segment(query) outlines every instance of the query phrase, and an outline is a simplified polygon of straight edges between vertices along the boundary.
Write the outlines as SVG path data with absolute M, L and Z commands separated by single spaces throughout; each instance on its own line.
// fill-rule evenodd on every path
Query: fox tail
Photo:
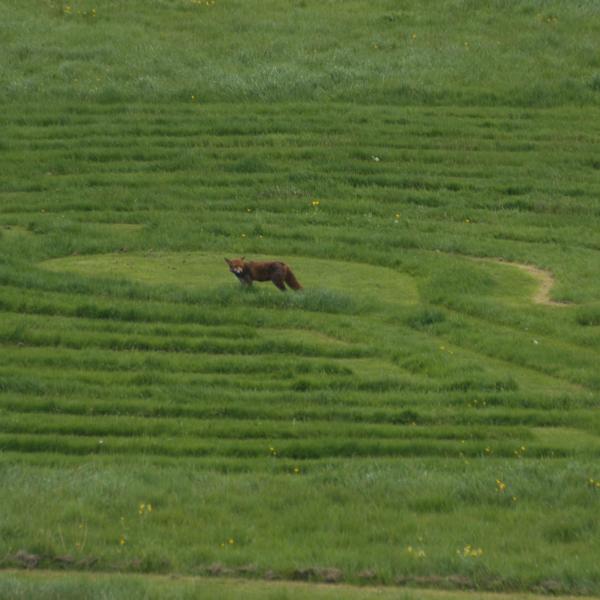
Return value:
M 299 290 L 303 289 L 300 283 L 298 282 L 290 268 L 288 267 L 285 278 L 285 281 L 288 286 L 295 290 Z

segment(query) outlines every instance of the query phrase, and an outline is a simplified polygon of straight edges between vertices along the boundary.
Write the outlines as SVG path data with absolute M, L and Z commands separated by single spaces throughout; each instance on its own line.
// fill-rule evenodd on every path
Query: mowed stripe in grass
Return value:
M 406 204 L 406 192 L 422 193 L 425 207 L 428 199 L 434 207 L 449 201 L 478 210 L 472 202 L 477 192 L 493 193 L 487 198 L 478 199 L 483 208 L 504 197 L 500 205 L 505 210 L 520 207 L 534 211 L 544 192 L 572 199 L 564 206 L 553 207 L 563 213 L 589 209 L 576 200 L 582 187 L 595 186 L 594 147 L 599 132 L 588 118 L 567 109 L 542 112 L 504 110 L 505 129 L 493 127 L 502 109 L 453 109 L 437 108 L 435 126 L 429 109 L 402 108 L 400 114 L 392 108 L 360 108 L 344 105 L 323 107 L 319 114 L 308 114 L 297 106 L 274 106 L 266 115 L 255 114 L 251 122 L 239 114 L 239 107 L 227 105 L 188 106 L 179 105 L 166 116 L 141 105 L 128 110 L 128 116 L 110 115 L 113 131 L 106 131 L 106 114 L 90 111 L 87 123 L 77 123 L 77 114 L 69 118 L 69 111 L 87 110 L 80 106 L 65 107 L 56 114 L 56 125 L 46 117 L 36 128 L 34 120 L 9 127 L 5 162 L 21 170 L 23 157 L 32 151 L 37 157 L 37 184 L 48 192 L 73 191 L 80 184 L 124 189 L 139 175 L 139 184 L 149 188 L 153 182 L 168 183 L 188 207 L 198 208 L 189 190 L 180 189 L 187 181 L 204 187 L 208 193 L 201 206 L 222 209 L 250 197 L 242 191 L 248 181 L 257 182 L 269 189 L 273 184 L 288 184 L 279 193 L 289 193 L 290 183 L 297 183 L 301 195 L 313 192 L 325 188 L 352 190 L 359 198 L 367 192 L 386 199 L 385 193 L 395 191 L 396 200 Z M 253 206 L 278 212 L 287 212 L 275 197 L 263 198 Z M 544 169 L 535 159 L 541 154 L 557 172 L 558 180 L 551 182 L 544 179 Z M 90 149 L 103 144 L 123 148 L 104 161 Z M 36 145 L 37 139 L 49 139 L 54 145 L 64 138 L 65 150 L 62 154 Z M 560 176 L 569 169 L 579 171 L 578 183 Z M 100 206 L 113 209 L 118 198 L 106 199 Z M 587 132 L 573 137 L 571 126 L 579 126 Z M 167 154 L 157 158 L 156 150 L 168 144 Z M 131 130 L 126 125 L 135 116 L 140 124 Z M 144 203 L 146 209 L 160 199 L 147 197 Z M 95 138 L 93 122 L 106 137 Z M 205 203 L 214 198 L 222 201 L 217 207 Z M 353 205 L 335 207 L 347 214 Z M 228 123 L 215 131 L 214 121 Z M 524 163 L 529 168 L 526 179 L 522 177 Z M 171 174 L 168 161 L 172 161 L 177 171 Z M 434 193 L 442 191 L 448 196 L 446 200 Z M 35 210 L 36 204 L 28 204 L 27 212 Z M 452 152 L 452 164 L 443 159 Z M 76 173 L 71 170 L 75 160 L 78 166 Z M 229 189 L 218 194 L 221 184 Z M 30 176 L 25 185 L 36 183 Z M 10 202 L 2 210 L 12 211 Z M 501 172 L 502 180 L 492 184 Z M 101 175 L 104 171 L 109 177 L 104 181 Z M 321 212 L 330 209 L 323 203 Z M 296 119 L 287 118 L 293 111 Z M 68 196 L 62 200 L 69 206 Z M 24 209 L 15 205 L 17 213 Z
M 600 317 L 598 144 L 600 140 L 598 56 L 599 10 L 592 1 L 524 0 L 510 10 L 496 0 L 439 3 L 288 0 L 172 0 L 152 4 L 81 0 L 76 3 L 9 1 L 0 6 L 3 66 L 0 79 L 0 567 L 13 566 L 223 575 L 576 594 L 599 594 L 598 354 Z M 226 269 L 223 256 L 287 260 L 306 289 L 302 294 L 281 294 L 268 283 L 245 293 Z M 0 589 L 11 595 L 93 595 L 88 581 L 36 589 L 19 579 Z M 548 304 L 535 303 L 536 281 L 524 268 L 533 268 L 553 279 Z M 102 587 L 100 594 L 147 595 L 144 585 L 123 580 Z M 172 595 L 195 595 L 172 585 Z M 293 595 L 281 586 L 272 596 Z
M 14 107 L 7 108 L 2 176 L 0 295 L 0 444 L 7 519 L 0 522 L 6 566 L 23 547 L 51 566 L 60 555 L 126 570 L 204 572 L 255 564 L 254 574 L 287 577 L 311 568 L 308 577 L 322 579 L 322 565 L 336 567 L 344 580 L 359 581 L 366 571 L 385 584 L 433 576 L 438 586 L 459 575 L 461 584 L 489 589 L 532 589 L 553 578 L 567 591 L 598 590 L 598 573 L 589 553 L 595 551 L 599 441 L 596 310 L 600 289 L 592 274 L 597 261 L 596 109 L 434 108 L 343 105 L 178 105 L 90 105 L 32 106 L 27 119 Z M 306 289 L 302 294 L 282 294 L 268 282 L 243 291 L 223 262 L 224 256 L 285 259 Z M 475 256 L 538 266 L 555 276 L 551 296 L 568 304 L 558 307 L 534 304 L 536 280 L 515 267 L 472 261 Z M 27 523 L 15 511 L 26 496 L 37 506 Z
M 473 218 L 466 218 L 461 223 L 456 223 L 456 213 L 444 221 L 439 219 L 440 204 L 432 198 L 410 199 L 402 195 L 407 188 L 401 184 L 401 161 L 410 159 L 411 177 L 416 173 L 428 174 L 424 180 L 413 179 L 407 181 L 412 192 L 434 194 L 461 192 L 457 204 L 459 209 L 466 193 L 478 194 L 482 189 L 492 189 L 495 196 L 502 192 L 507 196 L 530 197 L 534 191 L 543 191 L 539 181 L 512 189 L 490 185 L 490 181 L 502 175 L 503 179 L 513 171 L 518 175 L 524 171 L 521 162 L 530 153 L 535 156 L 549 148 L 559 134 L 543 112 L 515 113 L 514 109 L 506 110 L 503 115 L 488 109 L 439 109 L 445 120 L 439 121 L 432 128 L 430 113 L 421 109 L 402 109 L 401 116 L 386 108 L 364 108 L 338 106 L 352 127 L 347 131 L 324 115 L 301 111 L 301 119 L 291 122 L 281 107 L 276 107 L 267 114 L 259 114 L 251 127 L 246 121 L 228 114 L 227 124 L 216 125 L 205 118 L 215 116 L 214 107 L 204 107 L 191 127 L 189 123 L 190 115 L 198 113 L 199 107 L 179 107 L 168 116 L 156 114 L 140 104 L 136 109 L 139 118 L 132 130 L 122 126 L 121 117 L 109 107 L 98 113 L 80 109 L 56 118 L 40 117 L 38 121 L 34 117 L 26 124 L 14 123 L 15 131 L 19 130 L 19 137 L 14 139 L 14 151 L 42 153 L 49 149 L 43 145 L 47 142 L 57 145 L 69 143 L 69 155 L 49 154 L 47 159 L 56 164 L 63 160 L 89 164 L 91 170 L 99 172 L 105 167 L 108 174 L 116 174 L 119 168 L 127 164 L 127 153 L 133 158 L 135 164 L 151 165 L 157 160 L 171 156 L 191 141 L 198 148 L 212 148 L 202 169 L 213 180 L 220 178 L 219 172 L 233 178 L 227 184 L 235 187 L 236 176 L 260 185 L 269 184 L 263 177 L 267 173 L 279 178 L 294 172 L 289 166 L 297 161 L 310 166 L 311 174 L 321 178 L 326 166 L 332 188 L 344 195 L 342 183 L 331 169 L 334 164 L 343 173 L 353 172 L 362 181 L 358 187 L 351 183 L 354 194 L 348 201 L 329 203 L 325 194 L 307 202 L 313 196 L 300 189 L 297 193 L 307 205 L 304 211 L 291 208 L 295 219 L 293 228 L 299 233 L 285 231 L 280 238 L 294 239 L 308 252 L 306 245 L 310 238 L 301 233 L 303 229 L 326 232 L 332 236 L 330 251 L 334 244 L 341 248 L 358 242 L 359 238 L 352 234 L 354 228 L 364 225 L 379 232 L 379 243 L 390 241 L 392 247 L 398 246 L 393 233 L 401 228 L 404 236 L 407 230 L 417 230 L 420 237 L 407 244 L 429 244 L 432 237 L 427 231 L 435 225 L 437 230 L 459 225 L 474 225 L 485 235 L 485 223 L 479 223 Z M 94 258 L 90 256 L 54 262 L 59 269 L 79 264 L 79 272 L 91 276 L 104 275 L 104 281 L 94 284 L 83 284 L 72 276 L 70 282 L 77 295 L 60 292 L 68 307 L 62 302 L 57 306 L 47 301 L 53 297 L 58 300 L 57 292 L 47 290 L 42 299 L 32 288 L 31 300 L 27 301 L 26 281 L 13 281 L 17 284 L 10 299 L 9 288 L 5 288 L 4 307 L 17 313 L 27 312 L 51 314 L 53 318 L 23 321 L 5 331 L 4 338 L 11 343 L 58 347 L 65 345 L 75 348 L 110 348 L 114 350 L 163 351 L 183 353 L 224 353 L 230 356 L 238 353 L 249 354 L 271 351 L 317 357 L 326 351 L 321 339 L 318 346 L 292 343 L 287 338 L 297 337 L 317 340 L 299 329 L 282 330 L 281 337 L 265 338 L 261 347 L 252 324 L 254 318 L 265 324 L 265 309 L 273 301 L 275 309 L 285 306 L 276 296 L 258 295 L 239 298 L 224 290 L 208 293 L 194 292 L 194 276 L 202 279 L 202 270 L 194 272 L 194 262 L 210 262 L 209 281 L 219 272 L 220 281 L 226 282 L 227 273 L 218 266 L 217 255 L 183 253 L 163 254 L 151 252 L 140 256 L 126 254 Z M 477 332 L 481 326 L 475 321 L 468 321 L 463 317 L 455 318 L 448 312 L 437 313 L 429 324 L 427 312 L 411 316 L 402 306 L 400 320 L 426 337 L 435 334 L 434 343 L 439 339 L 452 342 L 481 356 L 482 351 L 488 356 L 523 365 L 558 378 L 595 387 L 596 381 L 592 375 L 586 348 L 591 337 L 578 336 L 577 343 L 584 345 L 584 349 L 571 348 L 572 356 L 570 362 L 578 362 L 581 373 L 554 369 L 548 362 L 547 351 L 538 352 L 539 357 L 534 359 L 515 352 L 510 346 L 516 334 L 514 329 L 522 327 L 522 322 L 511 322 L 505 333 L 510 345 L 504 351 L 498 343 L 500 331 L 492 337 L 487 350 Z M 67 224 L 52 223 L 49 228 L 42 224 L 50 212 L 43 208 L 41 221 L 28 227 L 37 243 L 42 235 L 56 242 L 59 234 L 66 230 L 75 238 L 85 232 L 88 223 L 70 218 L 77 214 L 75 207 L 56 203 L 52 210 L 61 210 L 63 215 L 70 215 Z M 118 222 L 113 228 L 105 223 L 90 223 L 102 244 L 115 239 L 117 232 L 134 245 L 146 245 L 155 233 L 155 222 L 138 228 L 120 230 Z M 395 385 L 404 389 L 427 387 L 426 381 L 420 384 L 415 381 L 423 374 L 431 375 L 439 366 L 433 367 L 431 358 L 422 365 L 401 355 L 392 358 L 401 368 L 410 372 L 413 380 L 407 387 L 407 380 L 395 379 L 373 385 L 382 391 Z M 369 270 L 341 276 L 352 281 L 359 280 L 365 289 L 360 292 L 402 303 L 416 299 L 415 292 L 399 291 L 403 299 L 393 298 L 394 290 L 378 289 L 377 277 L 385 283 L 386 273 L 375 274 L 372 281 L 364 279 Z M 264 224 L 255 225 L 255 231 L 262 231 L 279 224 L 277 215 L 281 214 L 281 203 L 269 202 L 265 207 L 256 202 L 244 209 L 246 219 L 254 220 L 259 215 Z M 520 386 L 501 376 L 494 379 L 468 380 L 437 384 L 438 389 L 488 390 L 493 389 L 501 390 L 505 385 L 516 389 Z M 324 306 L 315 300 L 296 307 L 320 310 L 329 308 L 351 313 L 374 309 L 374 304 L 342 306 L 349 296 L 346 288 L 346 297 L 338 295 L 328 299 Z M 515 313 L 507 309 L 501 296 L 496 303 L 483 305 L 477 312 L 489 323 L 490 318 L 505 320 Z M 440 257 L 430 258 L 422 264 L 420 254 L 411 252 L 409 248 L 404 257 L 394 258 L 395 265 L 416 274 L 417 265 L 427 268 Z M 384 217 L 385 199 L 378 193 L 387 188 L 398 190 L 400 212 Z M 210 203 L 211 189 L 208 185 L 206 203 L 212 212 L 202 212 L 202 217 L 219 218 L 235 212 L 235 207 L 225 199 L 215 211 Z M 548 333 L 539 331 L 542 322 L 533 311 L 527 310 L 527 319 L 538 328 L 532 341 L 526 333 L 521 341 L 547 345 Z M 115 275 L 128 280 L 139 278 L 153 284 L 171 284 L 173 288 L 150 289 L 136 288 L 129 283 L 116 285 L 111 280 Z M 322 263 L 320 270 L 313 265 L 312 270 L 327 272 L 327 284 L 335 286 L 335 275 L 339 275 L 341 263 Z M 162 294 L 178 300 L 178 306 L 165 305 L 159 317 L 148 300 L 156 301 Z M 114 131 L 110 137 L 93 137 L 101 132 L 106 133 L 97 120 L 108 115 L 114 116 Z M 242 318 L 227 308 L 232 304 L 236 306 L 252 304 L 259 309 L 257 313 Z M 158 325 L 125 325 L 129 321 L 153 322 L 158 317 L 163 322 L 182 321 L 188 325 L 177 327 Z M 124 297 L 118 303 L 98 297 L 91 302 L 89 292 L 96 294 L 101 290 Z M 465 311 L 463 296 L 441 300 L 453 310 Z M 180 163 L 180 169 L 189 175 L 189 181 L 201 185 L 202 181 L 194 179 L 192 172 L 200 163 Z M 79 154 L 71 142 L 81 139 L 81 131 L 87 131 L 89 144 Z M 477 173 L 468 158 L 474 153 L 478 154 L 478 166 L 488 154 L 491 161 Z M 329 355 L 335 358 L 361 355 L 341 345 Z M 476 277 L 474 283 L 488 292 L 500 281 Z M 248 243 L 253 247 L 266 237 L 263 233 L 254 234 L 249 242 L 244 241 L 248 236 L 242 232 L 239 242 L 242 246 Z M 70 281 L 61 275 L 60 279 L 44 281 L 43 286 L 68 288 Z M 221 336 L 215 327 L 208 326 L 203 332 L 193 323 L 198 319 L 206 323 L 222 322 Z M 324 388 L 311 380 L 293 382 L 307 391 Z M 439 305 L 440 300 L 433 291 L 431 277 L 424 294 Z M 556 210 L 548 211 L 541 205 L 534 211 L 545 219 L 551 219 Z M 370 196 L 368 213 L 360 213 L 367 205 L 362 198 L 361 187 L 367 187 Z M 125 141 L 134 134 L 138 144 L 146 149 L 142 152 Z M 509 207 L 509 215 L 514 220 L 527 220 L 527 211 L 514 215 Z M 567 147 L 572 137 L 572 132 L 565 128 L 561 138 Z M 405 216 L 407 209 L 419 209 L 420 220 Z M 109 141 L 122 150 L 109 152 L 100 149 Z M 363 135 L 365 150 L 356 151 L 356 140 L 359 134 Z M 371 145 L 369 140 L 375 140 L 387 153 L 385 157 Z M 337 226 L 331 209 L 343 217 L 343 228 Z M 212 233 L 227 235 L 228 229 L 220 224 Z M 178 210 L 191 205 L 189 197 L 178 202 Z M 157 165 L 157 173 L 169 173 L 168 164 Z M 280 315 L 270 315 L 266 322 L 277 322 L 281 328 Z M 456 187 L 452 181 L 456 179 L 476 182 Z M 173 217 L 175 213 L 158 206 L 158 213 Z M 364 335 L 365 328 L 358 327 L 353 335 L 355 339 Z M 66 311 L 74 317 L 70 320 L 65 320 L 58 316 Z M 230 313 L 224 316 L 222 310 L 207 307 L 222 305 Z M 85 297 L 84 303 L 73 305 L 73 298 Z M 233 329 L 227 325 L 232 320 L 243 321 Z M 247 385 L 256 389 L 257 383 L 247 376 Z M 286 164 L 287 169 L 276 169 L 271 166 L 281 163 Z M 400 339 L 407 336 L 406 330 L 400 329 L 397 333 Z M 44 174 L 50 183 L 55 172 L 49 171 Z M 445 183 L 438 184 L 434 178 L 437 172 Z M 437 282 L 440 290 L 444 290 L 448 281 Z M 449 150 L 453 150 L 451 162 L 444 158 Z M 532 159 L 529 163 L 529 177 L 536 162 Z M 248 162 L 244 157 L 251 148 L 253 155 Z M 345 324 L 343 337 L 353 330 Z M 306 259 L 298 258 L 301 267 L 308 265 Z M 190 308 L 195 303 L 202 303 L 202 309 Z M 317 140 L 328 140 L 325 146 L 318 145 Z M 309 321 L 303 318 L 301 327 L 306 328 Z M 587 133 L 590 144 L 594 138 L 594 133 Z M 31 274 L 32 279 L 39 278 L 38 285 L 42 280 L 38 274 Z M 373 352 L 363 345 L 360 352 Z M 309 284 L 319 283 L 319 278 L 309 280 Z M 277 380 L 277 369 L 274 369 L 272 380 Z M 127 298 L 132 296 L 139 296 L 139 302 Z M 586 137 L 577 136 L 578 141 L 586 142 Z M 554 331 L 553 335 L 561 335 L 563 329 Z M 488 210 L 485 217 L 488 222 L 491 215 Z M 23 230 L 24 240 L 28 240 L 28 234 Z M 344 154 L 350 147 L 354 148 L 351 153 Z M 71 187 L 74 181 L 67 181 L 67 187 Z M 163 383 L 172 383 L 171 379 L 164 379 Z M 476 209 L 485 211 L 485 204 Z M 98 322 L 88 317 L 102 318 Z M 537 133 L 531 134 L 533 124 Z M 152 187 L 151 177 L 146 185 Z M 142 382 L 144 376 L 139 376 L 137 381 Z M 53 322 L 54 326 L 48 330 L 48 325 Z M 559 355 L 564 356 L 564 346 Z M 222 379 L 221 386 L 228 387 Z M 153 213 L 145 214 L 154 219 Z M 36 141 L 47 140 L 40 145 Z M 329 140 L 341 142 L 335 145 Z M 371 181 L 371 175 L 379 179 Z M 110 214 L 110 206 L 104 214 Z M 101 210 L 93 215 L 101 216 Z M 318 326 L 324 326 L 322 318 Z M 341 321 L 337 325 L 339 334 Z M 388 346 L 396 344 L 390 340 Z M 53 193 L 49 187 L 46 192 Z

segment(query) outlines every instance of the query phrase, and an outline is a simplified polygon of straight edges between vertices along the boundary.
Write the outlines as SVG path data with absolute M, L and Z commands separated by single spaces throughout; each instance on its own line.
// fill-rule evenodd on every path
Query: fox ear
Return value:
M 223 259 L 229 264 L 230 264 L 230 260 L 227 258 Z
M 241 260 L 245 260 L 245 256 L 243 256 L 239 259 Z

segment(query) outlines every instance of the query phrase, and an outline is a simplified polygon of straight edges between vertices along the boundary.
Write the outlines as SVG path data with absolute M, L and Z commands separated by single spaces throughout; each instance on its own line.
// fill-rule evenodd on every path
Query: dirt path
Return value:
M 538 284 L 538 288 L 532 297 L 532 301 L 537 304 L 549 306 L 562 307 L 569 306 L 568 303 L 553 301 L 550 296 L 550 292 L 555 282 L 553 274 L 549 271 L 541 269 L 532 265 L 504 260 L 501 258 L 473 258 L 475 260 L 507 265 L 515 267 L 527 273 L 537 280 Z
M 516 263 L 507 263 L 520 269 L 528 273 L 538 281 L 539 285 L 538 289 L 533 296 L 534 303 L 555 306 L 565 306 L 568 304 L 560 302 L 553 301 L 550 296 L 550 291 L 554 284 L 554 277 L 552 273 L 548 271 L 540 269 L 531 265 Z

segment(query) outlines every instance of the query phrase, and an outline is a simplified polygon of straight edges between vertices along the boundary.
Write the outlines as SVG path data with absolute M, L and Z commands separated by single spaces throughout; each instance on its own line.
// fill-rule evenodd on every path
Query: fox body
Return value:
M 286 291 L 286 285 L 294 290 L 301 290 L 302 287 L 295 277 L 289 266 L 282 262 L 278 261 L 265 262 L 249 261 L 245 261 L 244 257 L 237 259 L 229 259 L 225 258 L 230 270 L 238 279 L 244 285 L 251 286 L 253 281 L 270 281 L 282 291 Z

